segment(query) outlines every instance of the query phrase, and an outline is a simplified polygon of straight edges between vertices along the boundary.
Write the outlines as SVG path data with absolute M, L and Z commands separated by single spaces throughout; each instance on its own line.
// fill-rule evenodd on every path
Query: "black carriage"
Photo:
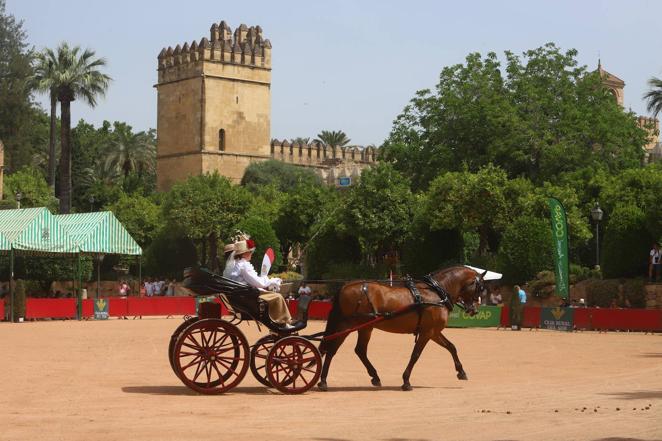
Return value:
M 226 392 L 237 386 L 244 378 L 249 368 L 257 380 L 265 386 L 273 387 L 286 394 L 296 394 L 306 392 L 317 383 L 321 372 L 321 355 L 310 339 L 295 335 L 307 325 L 307 312 L 310 301 L 310 296 L 303 296 L 299 299 L 297 321 L 290 327 L 285 328 L 272 321 L 268 313 L 268 303 L 259 297 L 260 291 L 245 284 L 239 283 L 199 268 L 190 268 L 185 271 L 184 286 L 199 296 L 216 296 L 220 302 L 201 302 L 198 308 L 198 316 L 187 318 L 175 331 L 171 337 L 169 348 L 169 359 L 174 372 L 186 386 L 202 394 L 218 394 Z M 251 320 L 266 327 L 271 332 L 251 346 L 237 324 L 245 320 Z M 228 308 L 230 316 L 221 317 L 221 302 Z

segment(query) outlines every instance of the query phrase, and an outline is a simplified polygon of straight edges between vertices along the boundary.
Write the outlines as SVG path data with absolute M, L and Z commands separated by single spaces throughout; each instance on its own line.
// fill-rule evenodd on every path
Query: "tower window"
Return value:
M 218 133 L 219 151 L 225 151 L 225 131 L 224 129 L 220 129 Z

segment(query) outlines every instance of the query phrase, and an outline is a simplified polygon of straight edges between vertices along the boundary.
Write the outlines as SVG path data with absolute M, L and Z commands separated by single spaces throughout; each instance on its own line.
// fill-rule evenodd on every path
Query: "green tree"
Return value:
M 288 256 L 294 245 L 299 244 L 303 246 L 310 238 L 314 234 L 313 227 L 319 227 L 320 223 L 324 221 L 327 211 L 325 207 L 331 198 L 327 187 L 319 185 L 299 184 L 290 189 L 284 196 L 279 212 L 273 225 L 280 242 L 284 265 L 288 264 Z
M 652 77 L 648 82 L 650 89 L 649 91 L 645 93 L 643 98 L 648 101 L 647 106 L 647 110 L 652 113 L 655 118 L 662 110 L 662 80 L 656 77 Z
M 315 141 L 320 142 L 326 145 L 337 147 L 341 147 L 347 145 L 351 140 L 347 136 L 342 130 L 332 131 L 322 130 L 317 136 Z
M 262 187 L 270 185 L 274 185 L 279 191 L 286 192 L 290 189 L 299 184 L 314 184 L 321 183 L 320 179 L 312 170 L 273 160 L 269 160 L 261 162 L 250 164 L 246 169 L 241 181 L 241 185 L 253 191 L 258 191 Z
M 124 123 L 115 122 L 113 128 L 113 135 L 105 149 L 106 156 L 105 160 L 109 167 L 115 167 L 119 169 L 126 179 L 130 173 L 135 173 L 139 175 L 150 173 L 154 173 L 156 162 L 156 154 L 155 135 L 152 130 L 149 134 L 144 132 L 132 133 L 132 127 Z
M 95 58 L 95 52 L 89 49 L 81 51 L 80 47 L 70 47 L 66 42 L 59 45 L 55 52 L 57 63 L 53 68 L 53 83 L 57 90 L 58 100 L 61 105 L 61 133 L 60 182 L 60 213 L 68 213 L 71 209 L 71 192 L 72 188 L 71 175 L 72 161 L 71 138 L 71 115 L 70 110 L 71 102 L 78 98 L 83 100 L 93 108 L 96 104 L 97 97 L 104 95 L 111 79 L 108 75 L 102 73 L 99 69 L 106 65 L 106 61 L 102 58 Z
M 646 216 L 644 211 L 635 205 L 625 202 L 618 202 L 611 212 L 602 243 L 601 268 L 604 276 L 610 278 L 623 277 L 642 276 L 646 274 L 648 252 L 653 241 L 659 239 L 652 236 L 646 227 Z
M 113 212 L 117 218 L 141 247 L 145 248 L 151 244 L 163 224 L 160 207 L 158 206 L 150 199 L 137 194 L 128 195 L 121 194 L 118 201 L 104 208 Z
M 16 202 L 15 194 L 21 192 L 21 207 L 25 208 L 32 207 L 47 207 L 54 212 L 57 206 L 57 201 L 54 196 L 52 188 L 49 187 L 41 172 L 37 169 L 28 167 L 21 170 L 6 177 L 3 191 L 5 200 Z
M 251 205 L 251 195 L 245 188 L 232 185 L 228 179 L 215 173 L 191 177 L 185 181 L 175 184 L 165 196 L 163 204 L 163 210 L 164 216 L 170 227 L 180 232 L 200 246 L 200 251 L 199 255 L 203 264 L 218 270 L 218 263 L 217 256 L 219 239 L 230 237 L 234 232 L 234 228 L 245 216 Z
M 504 170 L 491 165 L 480 169 L 476 174 L 468 171 L 446 173 L 439 176 L 431 183 L 424 202 L 426 215 L 432 230 L 450 230 L 457 229 L 462 232 L 475 232 L 479 237 L 478 255 L 484 255 L 488 249 L 490 235 L 496 232 L 502 232 L 510 220 L 511 198 L 507 198 L 505 191 L 508 187 L 508 178 Z
M 32 139 L 35 122 L 35 116 L 40 112 L 31 101 L 32 75 L 32 68 L 31 64 L 32 54 L 27 42 L 27 37 L 22 22 L 17 20 L 13 15 L 7 13 L 5 7 L 5 0 L 0 0 L 0 138 L 5 146 L 5 166 L 12 172 L 32 163 L 32 157 L 36 147 Z
M 491 163 L 504 169 L 509 177 L 524 176 L 537 184 L 556 180 L 559 175 L 589 166 L 615 171 L 639 165 L 643 155 L 642 147 L 646 141 L 646 133 L 637 126 L 635 115 L 622 110 L 603 86 L 598 72 L 587 72 L 586 67 L 578 67 L 574 49 L 563 53 L 553 43 L 525 52 L 521 58 L 508 51 L 503 69 L 494 52 L 483 58 L 480 54 L 469 54 L 465 63 L 444 68 L 434 92 L 427 90 L 419 91 L 395 122 L 391 133 L 382 148 L 381 157 L 412 179 L 414 189 L 425 189 L 440 172 L 468 170 L 474 172 Z
M 374 265 L 381 260 L 385 253 L 395 252 L 398 248 L 408 237 L 413 216 L 413 208 L 416 202 L 409 188 L 410 182 L 389 164 L 379 164 L 374 167 L 364 171 L 358 184 L 352 187 L 346 199 L 344 209 L 337 212 L 336 228 L 339 228 L 341 233 L 355 235 L 360 243 L 365 263 Z
M 497 260 L 500 271 L 504 274 L 504 281 L 512 283 L 520 283 L 534 278 L 537 273 L 543 270 L 549 270 L 553 268 L 552 238 L 548 220 L 526 215 L 517 218 L 505 228 L 498 255 Z
M 297 138 L 292 138 L 290 142 L 292 144 L 297 144 L 308 145 L 310 142 L 310 137 L 295 137 Z

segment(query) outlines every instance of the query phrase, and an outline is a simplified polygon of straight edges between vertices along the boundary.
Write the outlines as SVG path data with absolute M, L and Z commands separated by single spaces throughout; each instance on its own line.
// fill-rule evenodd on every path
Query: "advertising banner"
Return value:
M 572 331 L 574 326 L 574 308 L 561 308 L 557 307 L 555 308 L 541 308 L 540 324 L 541 328 L 562 331 Z
M 480 306 L 477 314 L 472 317 L 460 308 L 456 306 L 450 314 L 448 326 L 451 327 L 497 327 L 500 325 L 501 311 L 501 307 L 497 306 Z
M 105 320 L 109 318 L 109 302 L 105 299 L 101 298 L 94 301 L 94 320 Z
M 560 201 L 554 198 L 549 198 L 548 201 L 551 213 L 551 222 L 554 250 L 554 263 L 556 283 L 556 295 L 562 298 L 568 298 L 569 292 L 569 276 L 568 243 L 567 220 L 564 208 Z

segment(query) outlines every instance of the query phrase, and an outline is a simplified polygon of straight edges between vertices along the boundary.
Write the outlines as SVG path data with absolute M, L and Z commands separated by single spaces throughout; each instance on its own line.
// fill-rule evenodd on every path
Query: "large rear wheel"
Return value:
M 207 394 L 219 394 L 227 391 L 238 385 L 247 373 L 248 367 L 249 346 L 243 333 L 234 325 L 219 319 L 203 319 L 195 322 L 188 326 L 181 334 L 177 340 L 173 354 L 174 371 L 186 386 L 200 393 Z
M 322 365 L 321 355 L 313 343 L 304 338 L 296 336 L 289 336 L 275 342 L 267 357 L 266 365 L 267 377 L 271 386 L 286 394 L 298 394 L 306 392 L 316 384 L 320 377 Z

